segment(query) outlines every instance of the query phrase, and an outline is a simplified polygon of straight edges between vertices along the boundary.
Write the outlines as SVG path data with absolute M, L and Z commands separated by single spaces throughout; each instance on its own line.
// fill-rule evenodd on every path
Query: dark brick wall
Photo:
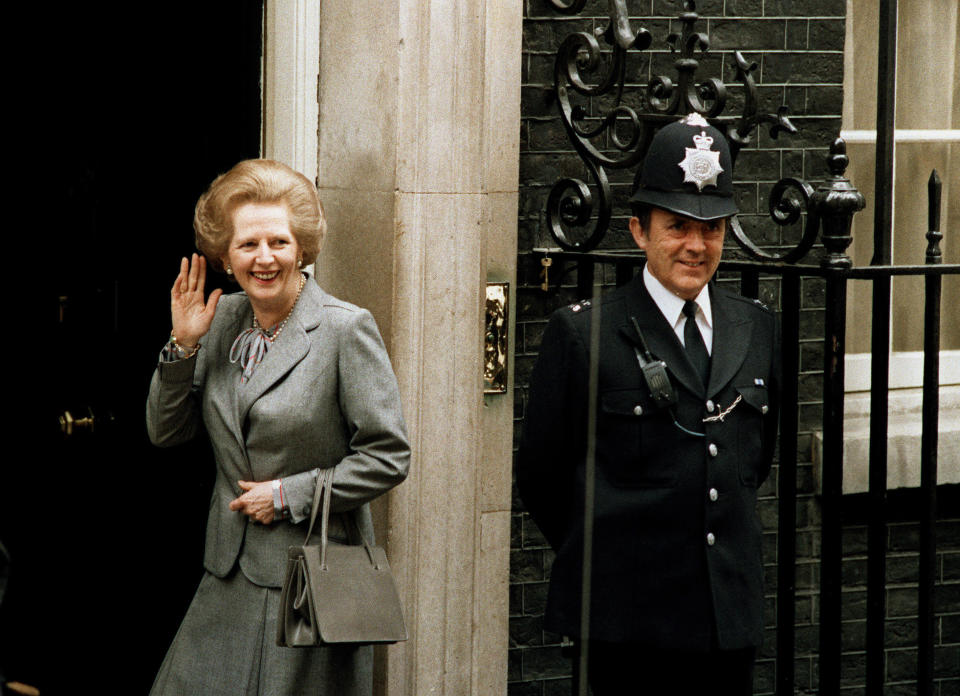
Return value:
M 773 249 L 796 242 L 800 228 L 777 228 L 766 215 L 767 196 L 775 181 L 787 175 L 815 181 L 824 176 L 826 149 L 841 127 L 845 0 L 706 0 L 697 3 L 699 30 L 709 33 L 712 45 L 697 75 L 731 80 L 732 50 L 740 50 L 760 67 L 755 74 L 763 111 L 786 103 L 801 134 L 772 141 L 764 129 L 740 155 L 735 176 L 741 223 L 759 245 Z M 590 0 L 582 13 L 570 18 L 555 12 L 545 0 L 526 0 L 523 47 L 516 359 L 516 437 L 520 433 L 529 375 L 549 313 L 577 299 L 574 272 L 559 277 L 556 263 L 551 269 L 551 289 L 540 290 L 541 255 L 532 249 L 555 246 L 546 229 L 544 208 L 551 185 L 566 175 L 590 181 L 584 167 L 568 143 L 553 96 L 553 61 L 558 46 L 568 34 L 606 26 L 607 0 Z M 797 533 L 796 693 L 815 693 L 818 634 L 820 511 L 809 452 L 812 432 L 820 428 L 824 286 L 818 279 L 805 279 L 802 284 L 800 415 Z M 570 693 L 569 664 L 561 654 L 560 637 L 543 631 L 541 622 L 553 553 L 515 494 L 512 516 L 508 693 L 512 696 L 550 696 Z M 906 521 L 892 524 L 889 533 L 887 651 L 887 694 L 913 693 L 916 658 L 917 524 Z M 938 527 L 937 666 L 939 696 L 960 693 L 960 521 L 956 512 Z M 861 694 L 865 659 L 866 527 L 853 515 L 844 526 L 843 694 Z M 628 3 L 635 31 L 641 25 L 653 33 L 652 49 L 631 55 L 628 65 L 628 103 L 637 104 L 642 87 L 653 74 L 675 75 L 665 36 L 679 27 L 680 2 L 673 0 L 634 0 Z M 764 486 L 759 510 L 765 540 L 767 633 L 757 668 L 756 694 L 773 693 L 774 678 L 777 500 L 777 465 Z M 604 248 L 629 248 L 627 198 L 633 173 L 610 173 L 615 194 L 614 217 Z M 761 299 L 778 308 L 779 292 L 776 282 L 761 281 Z M 726 113 L 735 115 L 742 96 L 733 85 Z M 612 286 L 613 269 L 604 268 L 604 281 Z M 591 115 L 603 111 L 600 104 L 589 106 Z M 731 243 L 725 255 L 739 255 Z

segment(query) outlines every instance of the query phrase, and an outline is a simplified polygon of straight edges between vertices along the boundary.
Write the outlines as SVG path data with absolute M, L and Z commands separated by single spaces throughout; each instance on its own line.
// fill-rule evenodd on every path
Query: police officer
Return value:
M 646 265 L 634 280 L 595 303 L 584 301 L 558 310 L 549 320 L 532 377 L 516 477 L 524 503 L 555 551 L 544 628 L 579 641 L 588 399 L 590 323 L 599 313 L 600 339 L 596 422 L 589 678 L 595 696 L 634 694 L 682 696 L 686 694 L 752 694 L 753 663 L 763 630 L 761 534 L 755 507 L 758 488 L 769 474 L 776 436 L 779 390 L 779 329 L 771 310 L 711 282 L 720 260 L 727 221 L 735 212 L 729 148 L 724 136 L 696 113 L 663 127 L 652 140 L 631 205 L 630 231 L 637 246 L 646 252 Z M 662 383 L 656 380 L 657 362 L 663 360 Z

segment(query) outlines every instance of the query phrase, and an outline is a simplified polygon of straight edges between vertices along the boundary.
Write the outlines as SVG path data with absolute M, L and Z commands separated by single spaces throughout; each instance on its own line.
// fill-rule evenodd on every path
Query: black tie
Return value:
M 687 318 L 684 327 L 684 342 L 687 355 L 690 361 L 701 378 L 704 388 L 708 384 L 710 364 L 710 359 L 701 333 L 695 319 L 697 304 L 693 301 L 688 300 L 684 304 L 682 311 Z

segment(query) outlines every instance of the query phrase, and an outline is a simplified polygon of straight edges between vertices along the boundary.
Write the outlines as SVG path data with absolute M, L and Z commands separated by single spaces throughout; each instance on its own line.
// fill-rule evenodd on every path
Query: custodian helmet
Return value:
M 682 214 L 698 220 L 710 220 L 727 217 L 738 212 L 733 198 L 732 163 L 728 143 L 721 132 L 708 124 L 700 114 L 692 113 L 680 120 L 663 127 L 653 138 L 642 166 L 640 183 L 630 200 Z

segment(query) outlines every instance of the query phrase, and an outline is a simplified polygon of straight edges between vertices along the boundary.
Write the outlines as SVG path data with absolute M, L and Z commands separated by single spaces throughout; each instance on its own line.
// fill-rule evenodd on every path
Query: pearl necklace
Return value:
M 243 331 L 238 335 L 230 349 L 228 357 L 229 361 L 234 364 L 239 363 L 242 369 L 241 384 L 246 383 L 252 376 L 254 369 L 265 357 L 268 347 L 279 338 L 281 333 L 292 313 L 302 292 L 306 280 L 301 273 L 298 291 L 293 304 L 286 316 L 277 326 L 276 330 L 271 336 L 266 329 L 261 328 L 254 312 L 253 321 L 253 327 Z
M 264 329 L 260 326 L 255 313 L 253 317 L 253 328 L 261 331 L 266 339 L 272 343 L 277 340 L 290 317 L 302 292 L 305 282 L 303 274 L 301 272 L 298 291 L 293 304 L 285 317 L 277 326 L 276 330 L 271 334 L 269 329 Z

